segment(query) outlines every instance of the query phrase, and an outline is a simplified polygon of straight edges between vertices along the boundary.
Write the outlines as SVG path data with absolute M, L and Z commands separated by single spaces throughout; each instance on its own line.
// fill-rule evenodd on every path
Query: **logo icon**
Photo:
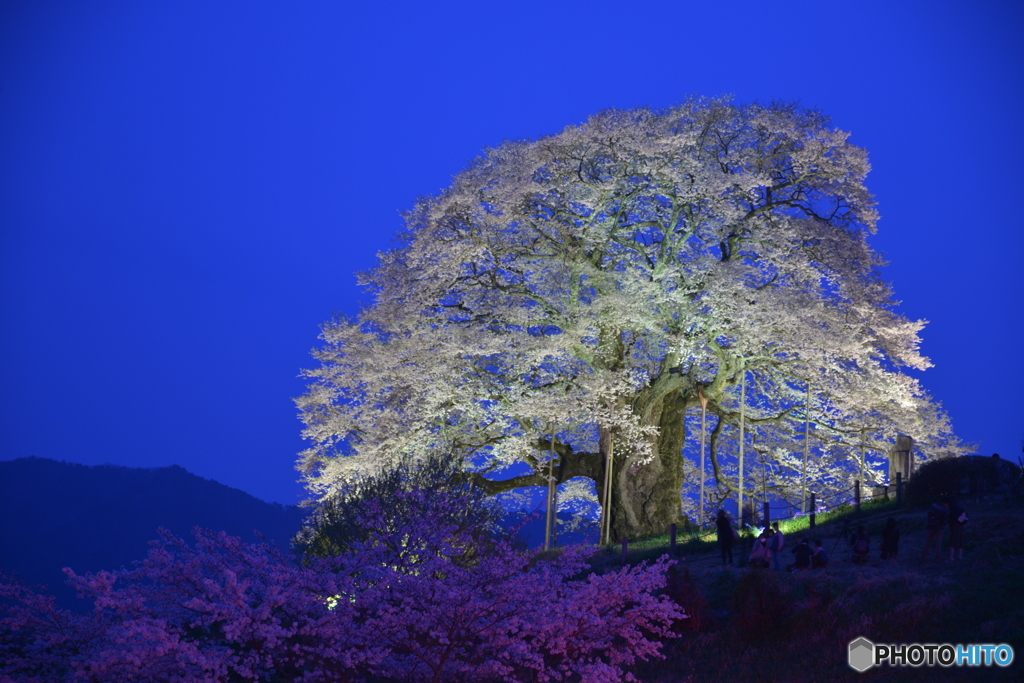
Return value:
M 849 666 L 859 672 L 863 672 L 872 667 L 874 658 L 874 644 L 865 638 L 861 637 L 849 643 L 848 660 Z

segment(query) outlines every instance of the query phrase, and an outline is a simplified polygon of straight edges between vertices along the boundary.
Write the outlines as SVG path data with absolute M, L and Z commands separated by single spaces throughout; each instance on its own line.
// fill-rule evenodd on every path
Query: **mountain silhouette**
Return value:
M 109 465 L 88 466 L 34 457 L 0 462 L 0 570 L 30 585 L 45 585 L 63 607 L 81 610 L 91 606 L 66 585 L 62 567 L 71 567 L 77 574 L 131 567 L 133 562 L 144 559 L 160 526 L 192 542 L 192 529 L 197 526 L 225 532 L 249 542 L 258 542 L 257 532 L 287 552 L 291 538 L 300 528 L 306 512 L 297 507 L 264 502 L 242 491 L 197 476 L 178 466 L 146 469 Z

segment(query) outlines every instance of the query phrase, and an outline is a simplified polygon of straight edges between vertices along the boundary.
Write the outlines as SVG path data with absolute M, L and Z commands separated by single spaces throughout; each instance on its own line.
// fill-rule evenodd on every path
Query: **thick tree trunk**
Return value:
M 667 532 L 672 523 L 681 524 L 684 520 L 681 509 L 681 489 L 683 482 L 682 448 L 685 438 L 684 414 L 686 402 L 681 392 L 675 390 L 651 405 L 642 414 L 645 420 L 658 425 L 660 434 L 652 445 L 653 459 L 640 464 L 635 457 L 615 456 L 612 475 L 611 539 L 614 543 L 623 537 L 638 538 Z M 601 428 L 601 452 L 604 459 L 610 435 Z M 598 488 L 599 495 L 604 489 L 605 468 L 603 463 Z
M 645 423 L 659 426 L 658 435 L 651 446 L 653 456 L 648 462 L 638 462 L 636 456 L 627 456 L 621 447 L 614 448 L 610 537 L 612 542 L 620 541 L 623 536 L 634 539 L 667 532 L 672 523 L 680 524 L 685 521 L 681 509 L 681 489 L 683 482 L 682 448 L 685 440 L 684 414 L 687 404 L 687 389 L 664 385 L 676 380 L 669 378 L 661 386 L 661 391 L 642 392 L 632 404 L 632 409 Z M 599 426 L 599 452 L 576 452 L 568 444 L 556 443 L 554 448 L 558 456 L 556 471 L 557 482 L 561 483 L 578 476 L 592 478 L 595 482 L 599 501 L 603 506 L 608 448 L 613 435 L 603 426 Z M 504 480 L 490 480 L 479 474 L 466 474 L 465 478 L 492 494 L 528 486 L 547 486 L 546 472 L 538 469 L 532 473 Z M 548 451 L 552 444 L 546 439 L 538 439 L 535 445 L 538 451 Z

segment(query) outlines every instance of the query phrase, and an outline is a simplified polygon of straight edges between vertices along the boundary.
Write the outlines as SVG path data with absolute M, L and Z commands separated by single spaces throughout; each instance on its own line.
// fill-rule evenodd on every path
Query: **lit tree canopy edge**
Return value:
M 310 446 L 298 463 L 312 492 L 323 497 L 363 473 L 441 450 L 460 462 L 469 479 L 492 493 L 545 484 L 550 465 L 559 484 L 581 476 L 602 487 L 611 455 L 611 536 L 658 534 L 684 517 L 679 492 L 702 475 L 683 455 L 700 387 L 709 404 L 709 484 L 716 503 L 739 487 L 735 461 L 742 382 L 746 436 L 775 473 L 763 483 L 781 496 L 797 493 L 805 421 L 811 424 L 817 455 L 807 475 L 822 486 L 871 463 L 860 462 L 862 448 L 886 452 L 898 433 L 911 434 L 927 458 L 960 451 L 945 414 L 904 370 L 930 367 L 918 351 L 921 323 L 902 318 L 877 270 L 881 262 L 867 242 L 879 216 L 864 183 L 868 156 L 817 112 L 783 104 L 738 106 L 726 100 L 695 99 L 666 110 L 604 111 L 549 138 L 504 143 L 476 160 L 440 195 L 420 200 L 407 215 L 402 247 L 380 254 L 378 266 L 360 277 L 375 299 L 356 319 L 325 324 L 307 393 L 297 400 Z

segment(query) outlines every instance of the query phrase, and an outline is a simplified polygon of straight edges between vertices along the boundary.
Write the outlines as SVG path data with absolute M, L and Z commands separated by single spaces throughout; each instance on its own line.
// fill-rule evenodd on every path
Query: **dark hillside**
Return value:
M 861 516 L 850 521 L 852 525 L 863 523 L 871 540 L 871 556 L 865 564 L 854 564 L 850 544 L 842 538 L 843 518 L 786 535 L 790 549 L 800 538 L 820 539 L 832 554 L 829 568 L 795 574 L 742 567 L 723 568 L 715 545 L 683 548 L 673 593 L 694 617 L 681 625 L 681 638 L 665 642 L 666 660 L 639 666 L 638 678 L 648 683 L 713 680 L 723 683 L 754 680 L 817 683 L 836 681 L 1024 681 L 1024 513 L 1024 501 L 999 495 L 976 495 L 960 500 L 971 516 L 965 531 L 964 559 L 949 561 L 944 539 L 942 561 L 920 559 L 926 535 L 925 507 L 866 506 Z M 875 643 L 1010 644 L 1015 650 L 1015 661 L 1010 667 L 873 667 L 859 674 L 847 665 L 847 645 L 861 636 Z M 882 560 L 878 549 L 882 528 L 890 515 L 898 520 L 902 533 L 897 559 Z M 744 563 L 751 541 L 743 539 L 733 551 L 737 564 Z M 603 562 L 618 564 L 617 553 L 607 553 Z M 786 550 L 785 561 L 792 564 L 793 556 Z
M 298 507 L 267 503 L 241 491 L 197 476 L 178 466 L 144 469 L 106 465 L 93 467 L 33 457 L 0 462 L 0 571 L 17 574 L 26 584 L 46 584 L 64 606 L 80 608 L 85 606 L 63 582 L 62 567 L 69 566 L 78 573 L 132 566 L 132 562 L 144 558 L 159 526 L 188 539 L 194 526 L 223 531 L 252 543 L 257 541 L 256 531 L 283 549 L 288 549 L 291 536 L 299 529 L 304 513 Z

